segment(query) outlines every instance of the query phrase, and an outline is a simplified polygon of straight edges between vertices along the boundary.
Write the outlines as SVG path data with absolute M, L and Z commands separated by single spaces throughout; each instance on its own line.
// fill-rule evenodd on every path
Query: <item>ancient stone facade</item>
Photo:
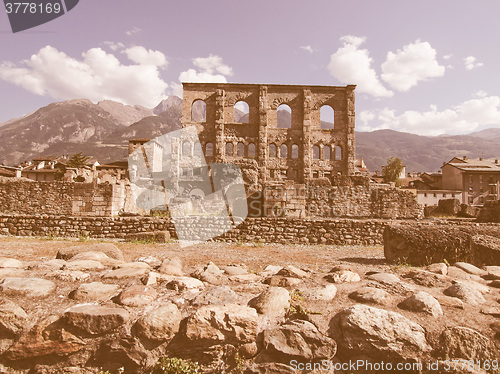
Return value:
M 355 151 L 355 136 L 354 85 L 343 87 L 282 85 L 198 83 L 183 83 L 183 104 L 182 127 L 193 125 L 200 127 L 199 137 L 207 162 L 221 163 L 226 162 L 240 165 L 244 169 L 254 169 L 257 178 L 248 181 L 262 185 L 274 181 L 291 180 L 301 185 L 309 179 L 317 177 L 330 177 L 337 174 L 350 175 L 354 174 Z M 283 104 L 288 105 L 291 110 L 291 123 L 289 128 L 280 128 L 278 121 L 278 108 Z M 334 112 L 334 128 L 322 128 L 320 113 L 323 106 L 330 106 Z M 240 102 L 246 102 L 249 110 L 247 123 L 239 123 L 235 118 L 235 106 Z M 206 116 L 196 116 L 193 106 L 199 104 L 200 100 L 206 104 Z

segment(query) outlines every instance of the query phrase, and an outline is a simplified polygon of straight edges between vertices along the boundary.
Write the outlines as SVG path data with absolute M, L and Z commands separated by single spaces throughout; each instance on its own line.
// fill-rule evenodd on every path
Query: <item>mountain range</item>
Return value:
M 181 127 L 182 99 L 172 95 L 153 108 L 126 105 L 109 100 L 102 101 L 96 104 L 86 99 L 77 99 L 50 104 L 20 118 L 11 120 L 0 124 L 0 163 L 14 165 L 38 156 L 82 153 L 96 157 L 101 163 L 127 159 L 128 139 L 139 138 L 153 138 Z M 491 128 L 465 135 L 431 137 L 390 130 L 379 130 L 371 132 L 356 132 L 356 158 L 363 158 L 368 168 L 373 171 L 381 169 L 389 157 L 396 156 L 401 158 L 409 171 L 437 171 L 445 163 L 455 156 L 482 157 L 500 157 L 500 128 Z M 249 114 L 236 110 L 235 117 L 243 123 L 247 120 Z M 286 121 L 291 114 L 284 111 L 278 114 L 278 121 Z M 204 108 L 194 107 L 195 115 L 199 116 Z M 326 127 L 333 125 L 325 123 Z

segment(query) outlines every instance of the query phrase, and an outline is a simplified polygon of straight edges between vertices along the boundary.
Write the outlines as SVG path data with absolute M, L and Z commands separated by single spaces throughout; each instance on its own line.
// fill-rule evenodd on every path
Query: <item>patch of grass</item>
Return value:
M 149 238 L 151 239 L 135 239 L 130 241 L 129 243 L 134 244 L 155 244 L 159 243 L 153 238 Z
M 286 313 L 286 317 L 288 318 L 303 319 L 307 319 L 308 314 L 309 315 L 320 315 L 323 313 L 319 312 L 313 311 L 305 307 L 300 304 L 293 304 L 287 309 Z
M 201 373 L 200 368 L 197 363 L 175 357 L 170 358 L 166 357 L 162 357 L 155 365 L 152 370 L 150 374 L 190 374 Z
M 296 302 L 301 302 L 305 301 L 305 299 L 302 294 L 299 290 L 293 290 L 290 294 L 291 301 Z

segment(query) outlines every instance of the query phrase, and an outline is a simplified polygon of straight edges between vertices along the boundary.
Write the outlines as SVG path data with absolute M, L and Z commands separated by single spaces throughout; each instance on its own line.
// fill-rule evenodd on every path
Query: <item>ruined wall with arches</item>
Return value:
M 355 85 L 338 87 L 326 86 L 273 85 L 205 83 L 183 83 L 183 110 L 182 123 L 184 127 L 192 125 L 198 126 L 200 140 L 207 162 L 230 162 L 250 169 L 247 174 L 251 175 L 251 181 L 264 185 L 269 182 L 277 182 L 286 180 L 302 184 L 313 178 L 325 178 L 333 180 L 334 175 L 354 175 L 355 147 L 354 126 L 355 128 L 354 95 Z M 324 118 L 324 112 L 329 114 L 330 118 Z M 200 114 L 200 108 L 204 108 L 205 112 Z

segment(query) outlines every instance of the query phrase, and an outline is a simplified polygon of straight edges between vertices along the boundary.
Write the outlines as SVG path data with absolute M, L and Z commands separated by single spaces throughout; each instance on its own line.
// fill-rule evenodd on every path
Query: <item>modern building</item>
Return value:
M 458 190 L 462 192 L 462 203 L 474 206 L 482 206 L 485 202 L 500 199 L 500 164 L 498 159 L 469 159 L 466 157 L 459 158 L 455 157 L 451 160 L 442 166 L 442 189 L 447 190 Z

